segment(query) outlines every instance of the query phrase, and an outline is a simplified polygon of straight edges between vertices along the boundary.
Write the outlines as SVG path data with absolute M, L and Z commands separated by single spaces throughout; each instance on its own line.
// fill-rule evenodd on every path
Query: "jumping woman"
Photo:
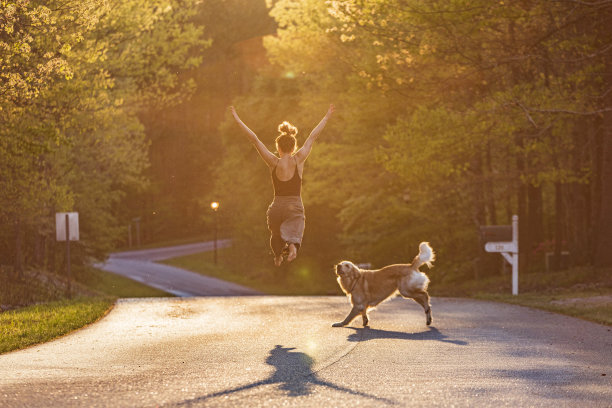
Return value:
M 234 107 L 230 107 L 232 114 L 271 171 L 272 182 L 274 189 L 274 198 L 267 211 L 267 224 L 271 234 L 270 241 L 270 246 L 273 252 L 275 265 L 280 266 L 283 261 L 283 255 L 287 254 L 287 261 L 292 262 L 296 257 L 301 244 L 305 225 L 304 209 L 301 197 L 301 188 L 304 164 L 309 155 L 316 140 L 334 111 L 334 106 L 330 105 L 326 115 L 312 131 L 300 149 L 296 151 L 297 147 L 296 137 L 298 130 L 288 122 L 284 122 L 278 126 L 279 135 L 276 139 L 277 156 L 270 152 L 253 131 L 248 128 L 238 116 Z

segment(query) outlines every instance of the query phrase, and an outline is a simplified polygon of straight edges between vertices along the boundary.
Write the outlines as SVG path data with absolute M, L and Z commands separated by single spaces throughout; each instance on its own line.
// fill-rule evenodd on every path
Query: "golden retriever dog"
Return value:
M 373 308 L 397 292 L 403 297 L 413 299 L 423 307 L 426 317 L 426 324 L 430 325 L 432 321 L 430 298 L 427 290 L 430 279 L 418 269 L 425 263 L 430 269 L 435 258 L 435 253 L 427 241 L 419 244 L 419 253 L 410 264 L 389 265 L 377 270 L 362 270 L 350 261 L 342 261 L 335 266 L 335 271 L 339 285 L 351 301 L 352 308 L 348 315 L 342 322 L 334 323 L 332 327 L 344 327 L 359 315 L 362 315 L 364 327 L 368 325 L 368 309 Z

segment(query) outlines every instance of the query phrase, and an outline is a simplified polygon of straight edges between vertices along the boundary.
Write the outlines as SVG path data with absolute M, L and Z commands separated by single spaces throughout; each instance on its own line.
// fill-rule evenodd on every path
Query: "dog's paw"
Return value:
M 332 324 L 332 327 L 342 327 L 344 326 L 343 323 L 339 322 L 340 323 L 336 323 Z
M 427 326 L 431 325 L 432 321 L 432 317 L 431 308 L 427 308 L 429 309 L 425 312 L 426 316 L 426 324 Z

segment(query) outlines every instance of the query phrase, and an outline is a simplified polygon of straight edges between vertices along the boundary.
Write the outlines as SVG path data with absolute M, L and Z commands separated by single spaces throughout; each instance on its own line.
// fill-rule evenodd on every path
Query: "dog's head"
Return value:
M 346 294 L 350 294 L 361 273 L 359 269 L 356 265 L 349 261 L 343 261 L 335 265 L 335 272 L 337 276 L 337 280 L 341 288 Z
M 342 261 L 335 266 L 335 272 L 338 277 L 353 277 L 359 275 L 359 269 L 356 265 L 349 261 Z

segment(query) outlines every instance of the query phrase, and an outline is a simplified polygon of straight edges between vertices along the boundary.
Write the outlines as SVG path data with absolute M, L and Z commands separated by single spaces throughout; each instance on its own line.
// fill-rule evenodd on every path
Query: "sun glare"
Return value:
M 307 354 L 311 354 L 317 350 L 318 346 L 316 342 L 314 340 L 310 339 L 309 339 L 306 344 L 306 346 Z

